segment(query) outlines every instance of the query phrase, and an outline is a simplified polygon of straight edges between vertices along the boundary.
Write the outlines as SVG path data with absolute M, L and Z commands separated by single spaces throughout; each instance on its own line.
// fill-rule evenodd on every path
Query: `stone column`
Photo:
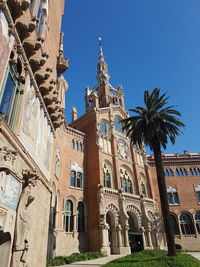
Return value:
M 104 254 L 108 256 L 109 254 L 110 256 L 110 250 L 108 238 L 108 232 L 109 226 L 106 224 L 100 224 L 101 234 L 101 246 L 100 251 Z
M 198 232 L 195 221 L 193 223 L 194 225 L 195 235 L 198 235 Z
M 77 224 L 77 215 L 73 215 L 73 232 L 77 232 L 77 227 L 78 229 Z
M 122 242 L 121 229 L 122 231 L 121 225 L 118 225 L 116 229 L 117 229 L 118 245 L 118 247 L 122 247 Z
M 148 241 L 150 249 L 151 248 L 153 248 L 152 239 L 151 235 L 151 231 L 149 228 L 147 231 Z
M 129 240 L 128 233 L 129 227 L 125 227 L 124 230 L 124 246 L 127 247 L 129 246 Z
M 145 250 L 147 246 L 146 240 L 145 231 L 144 227 L 141 227 L 140 230 L 141 233 L 143 238 L 143 244 Z

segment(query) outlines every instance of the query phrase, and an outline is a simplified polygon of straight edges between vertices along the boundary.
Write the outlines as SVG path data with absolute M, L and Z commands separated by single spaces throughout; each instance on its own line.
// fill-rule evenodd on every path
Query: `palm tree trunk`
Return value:
M 154 138 L 152 146 L 154 155 L 156 168 L 158 185 L 160 197 L 162 213 L 163 217 L 165 231 L 166 235 L 168 251 L 168 255 L 170 256 L 174 256 L 176 255 L 176 251 L 174 238 L 170 222 L 170 217 L 168 200 L 166 186 L 165 180 L 165 176 L 162 159 L 161 152 L 160 144 L 156 137 Z

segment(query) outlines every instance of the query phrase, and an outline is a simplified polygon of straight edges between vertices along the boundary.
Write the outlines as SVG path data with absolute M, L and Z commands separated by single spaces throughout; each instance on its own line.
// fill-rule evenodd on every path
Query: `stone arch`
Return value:
M 113 167 L 110 161 L 106 159 L 105 159 L 103 163 L 103 182 L 105 187 L 115 188 L 115 186 L 113 178 L 114 177 L 113 172 Z
M 106 215 L 108 212 L 112 214 L 114 219 L 114 226 L 118 225 L 119 223 L 119 211 L 117 207 L 112 203 L 110 203 L 110 205 L 109 203 L 105 209 L 105 218 L 106 216 Z
M 133 171 L 127 165 L 123 164 L 122 164 L 119 169 L 120 178 L 121 180 L 121 186 L 122 190 L 126 193 L 136 193 L 136 183 L 135 178 L 133 174 Z
M 64 201 L 63 205 L 65 205 L 65 201 L 67 200 L 71 200 L 73 205 L 73 214 L 75 215 L 76 214 L 77 206 L 77 199 L 72 195 L 68 195 L 70 196 L 66 196 L 64 199 Z
M 135 215 L 137 219 L 138 228 L 139 230 L 142 226 L 142 215 L 139 209 L 135 206 L 131 204 L 129 205 L 127 205 L 126 209 L 125 209 L 128 216 L 128 212 L 129 212 Z

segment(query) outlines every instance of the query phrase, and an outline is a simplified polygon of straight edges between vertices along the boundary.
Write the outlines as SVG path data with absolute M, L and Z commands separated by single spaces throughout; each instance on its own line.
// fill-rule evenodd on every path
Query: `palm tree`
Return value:
M 137 115 L 122 120 L 123 129 L 130 138 L 132 144 L 142 146 L 143 144 L 148 145 L 154 154 L 157 176 L 160 197 L 162 213 L 163 217 L 166 236 L 169 256 L 176 256 L 176 251 L 174 239 L 170 223 L 170 218 L 169 207 L 166 189 L 165 176 L 162 160 L 161 147 L 165 149 L 167 144 L 169 140 L 174 144 L 177 136 L 181 134 L 180 127 L 183 127 L 185 125 L 179 120 L 178 116 L 182 116 L 179 112 L 174 109 L 173 110 L 174 106 L 170 106 L 166 107 L 168 97 L 166 94 L 160 95 L 160 90 L 156 87 L 151 94 L 147 91 L 144 92 L 144 98 L 145 108 L 141 107 L 137 107 L 129 110 L 132 111 Z

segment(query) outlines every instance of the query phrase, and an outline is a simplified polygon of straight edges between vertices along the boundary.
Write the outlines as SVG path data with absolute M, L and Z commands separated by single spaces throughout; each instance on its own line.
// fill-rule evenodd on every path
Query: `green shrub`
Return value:
M 58 266 L 73 263 L 73 262 L 84 261 L 99 258 L 105 256 L 100 252 L 88 252 L 86 253 L 74 253 L 70 256 L 58 256 L 53 259 L 49 260 L 48 262 L 48 266 Z
M 162 250 L 145 250 L 145 251 L 132 254 L 122 258 L 119 258 L 111 262 L 104 265 L 102 266 L 107 267 L 200 267 L 200 261 L 199 261 L 190 255 L 187 254 L 177 253 L 177 256 L 173 257 L 171 257 L 167 256 L 167 252 Z

